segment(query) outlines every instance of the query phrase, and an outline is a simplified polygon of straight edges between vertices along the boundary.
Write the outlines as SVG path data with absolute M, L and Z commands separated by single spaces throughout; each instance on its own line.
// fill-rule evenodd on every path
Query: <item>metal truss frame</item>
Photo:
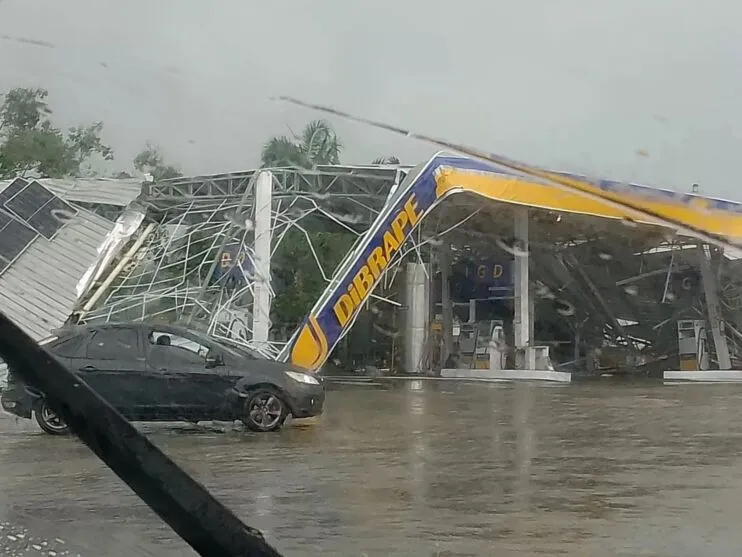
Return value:
M 125 265 L 111 287 L 91 311 L 82 317 L 81 321 L 156 320 L 186 322 L 217 337 L 224 337 L 246 345 L 268 357 L 276 357 L 291 332 L 265 345 L 252 343 L 251 310 L 256 281 L 253 224 L 255 220 L 254 189 L 259 170 L 245 172 L 179 179 L 145 184 L 141 201 L 148 207 L 148 217 L 156 223 L 155 230 Z M 406 176 L 406 169 L 398 166 L 320 166 L 313 169 L 266 169 L 271 173 L 273 185 L 271 220 L 271 256 L 275 254 L 290 229 L 299 230 L 304 237 L 323 280 L 329 284 L 335 271 L 323 266 L 305 223 L 310 219 L 320 220 L 360 237 L 384 205 L 390 192 Z M 225 267 L 220 259 L 227 248 L 238 255 Z M 376 295 L 375 299 L 387 301 L 399 306 L 399 302 Z M 388 283 L 394 280 L 396 270 L 389 274 Z
M 255 175 L 262 170 L 270 170 L 274 177 L 274 197 L 292 196 L 297 194 L 306 193 L 349 196 L 353 198 L 386 198 L 391 184 L 400 182 L 411 167 L 404 166 L 369 165 L 365 166 L 319 165 L 311 169 L 293 168 L 257 169 L 240 172 L 171 179 L 147 184 L 143 187 L 143 199 L 161 208 L 199 199 L 216 199 L 231 198 L 244 195 L 250 188 Z

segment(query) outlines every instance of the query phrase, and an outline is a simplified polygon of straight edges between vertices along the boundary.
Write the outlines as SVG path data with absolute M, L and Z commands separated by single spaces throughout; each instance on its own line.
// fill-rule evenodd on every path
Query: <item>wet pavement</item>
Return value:
M 521 556 L 528 555 L 695 557 L 740 556 L 742 547 L 742 385 L 701 385 L 677 386 L 607 382 L 561 386 L 438 382 L 400 382 L 388 387 L 344 386 L 328 394 L 327 413 L 317 427 L 290 427 L 275 435 L 256 435 L 227 428 L 148 425 L 142 427 L 165 450 L 287 555 Z M 164 556 L 193 555 L 152 513 L 75 440 L 54 438 L 41 434 L 33 423 L 0 418 L 0 555 Z

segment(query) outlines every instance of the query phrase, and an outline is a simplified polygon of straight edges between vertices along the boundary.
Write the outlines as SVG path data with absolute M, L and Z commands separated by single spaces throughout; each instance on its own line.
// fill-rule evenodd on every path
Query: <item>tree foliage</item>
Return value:
M 98 122 L 84 126 L 70 128 L 66 133 L 54 126 L 50 118 L 52 113 L 46 101 L 48 93 L 45 89 L 17 88 L 11 90 L 4 96 L 0 111 L 0 179 L 33 173 L 43 177 L 59 178 L 64 177 L 75 177 L 93 172 L 84 165 L 97 156 L 105 160 L 113 160 L 113 150 L 101 140 L 103 124 Z
M 278 295 L 273 304 L 273 320 L 276 324 L 297 326 L 324 291 L 328 284 L 319 269 L 315 257 L 303 232 L 296 227 L 287 232 L 272 258 L 271 265 L 273 278 Z M 350 233 L 317 231 L 308 233 L 318 260 L 329 278 L 353 245 L 356 236 Z
M 357 237 L 347 231 L 339 231 L 334 224 L 314 218 L 306 234 L 296 227 L 289 230 L 275 250 L 271 265 L 277 296 L 274 302 L 272 319 L 276 324 L 294 326 L 300 322 L 325 289 L 327 285 L 310 246 L 314 247 L 319 263 L 330 276 Z M 323 120 L 315 120 L 307 124 L 299 134 L 275 137 L 266 142 L 261 153 L 261 163 L 264 168 L 289 167 L 311 168 L 317 165 L 340 164 L 342 145 L 331 125 Z
M 182 175 L 180 169 L 174 165 L 166 164 L 164 158 L 161 148 L 152 144 L 147 142 L 144 149 L 133 159 L 134 166 L 139 172 L 151 174 L 155 181 L 178 177 Z
M 371 164 L 374 165 L 397 165 L 401 164 L 399 159 L 395 156 L 388 156 L 386 157 L 379 157 L 373 160 Z
M 272 270 L 277 295 L 273 307 L 273 321 L 277 324 L 293 326 L 297 325 L 321 295 L 327 286 L 310 246 L 314 247 L 317 258 L 329 277 L 357 239 L 356 235 L 329 222 L 314 220 L 307 228 L 307 234 L 297 228 L 289 230 L 276 250 L 272 260 Z M 261 153 L 261 160 L 263 168 L 288 167 L 311 168 L 317 165 L 340 164 L 342 145 L 331 125 L 323 120 L 315 120 L 306 125 L 300 134 L 275 137 L 266 142 Z M 373 165 L 390 165 L 401 164 L 396 156 L 375 158 Z
M 264 168 L 288 167 L 311 168 L 316 165 L 326 165 L 339 164 L 342 146 L 332 126 L 324 120 L 315 120 L 306 125 L 300 134 L 292 134 L 292 136 L 281 136 L 275 137 L 266 142 L 261 153 L 261 163 Z

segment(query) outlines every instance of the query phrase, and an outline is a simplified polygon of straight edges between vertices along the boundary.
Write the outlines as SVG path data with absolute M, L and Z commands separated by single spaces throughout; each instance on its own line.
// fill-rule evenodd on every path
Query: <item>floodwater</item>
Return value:
M 696 557 L 738 557 L 742 550 L 742 385 L 703 385 L 673 386 L 651 383 L 602 382 L 561 386 L 414 381 L 383 387 L 349 385 L 328 393 L 327 412 L 319 425 L 308 428 L 290 427 L 275 435 L 256 435 L 227 429 L 148 425 L 143 428 L 163 448 L 286 555 L 521 556 L 530 555 Z M 38 433 L 35 424 L 3 417 L 0 421 L 0 547 L 3 555 L 180 556 L 193 554 L 106 469 L 75 440 L 54 438 Z

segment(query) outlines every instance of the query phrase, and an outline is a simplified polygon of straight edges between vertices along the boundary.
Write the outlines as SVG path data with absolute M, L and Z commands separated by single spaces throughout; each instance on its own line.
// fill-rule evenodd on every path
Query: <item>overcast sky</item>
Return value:
M 318 114 L 268 100 L 273 95 L 286 94 L 326 104 L 491 150 L 535 164 L 687 190 L 692 182 L 699 182 L 703 192 L 742 200 L 737 174 L 742 146 L 742 32 L 742 2 L 731 0 L 502 0 L 438 1 L 240 0 L 0 0 L 0 91 L 16 86 L 48 87 L 58 122 L 66 126 L 103 119 L 106 140 L 116 148 L 118 166 L 124 168 L 147 139 L 161 145 L 168 156 L 190 173 L 224 172 L 255 167 L 262 143 L 270 136 L 297 129 Z M 359 163 L 392 153 L 409 163 L 419 163 L 435 150 L 427 145 L 332 119 L 345 145 L 344 162 Z

